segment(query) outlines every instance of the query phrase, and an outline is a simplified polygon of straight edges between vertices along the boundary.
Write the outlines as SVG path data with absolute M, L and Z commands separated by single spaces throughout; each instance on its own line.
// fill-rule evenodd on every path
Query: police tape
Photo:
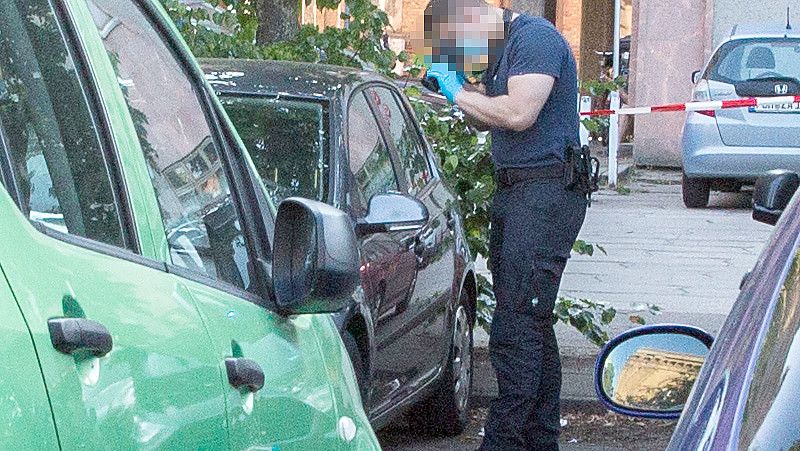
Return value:
M 608 109 L 580 112 L 581 116 L 589 116 L 636 115 L 667 112 L 679 112 L 684 111 L 705 113 L 724 109 L 791 105 L 790 110 L 795 111 L 800 111 L 794 104 L 800 104 L 800 96 L 783 96 L 779 97 L 759 97 L 730 100 L 694 102 L 670 104 L 646 107 L 637 107 L 623 108 L 616 110 Z M 777 113 L 782 110 L 776 110 Z

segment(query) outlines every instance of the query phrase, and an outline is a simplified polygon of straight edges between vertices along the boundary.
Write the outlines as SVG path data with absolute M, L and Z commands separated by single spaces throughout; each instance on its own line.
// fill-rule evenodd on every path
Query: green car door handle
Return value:
M 255 361 L 244 358 L 225 358 L 225 364 L 229 382 L 231 386 L 237 389 L 245 388 L 251 392 L 255 392 L 264 387 L 265 376 L 263 370 Z
M 47 321 L 53 347 L 58 351 L 65 354 L 71 354 L 83 351 L 88 352 L 96 357 L 103 357 L 111 351 L 113 345 L 111 335 L 105 326 L 95 321 L 82 318 L 54 318 Z

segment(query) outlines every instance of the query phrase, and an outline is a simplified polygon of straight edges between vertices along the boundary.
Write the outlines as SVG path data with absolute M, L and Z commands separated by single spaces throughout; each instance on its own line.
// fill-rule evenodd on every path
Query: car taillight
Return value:
M 707 80 L 700 80 L 695 88 L 693 92 L 692 99 L 693 101 L 700 102 L 710 101 L 711 99 L 710 88 Z M 710 117 L 715 117 L 717 113 L 713 110 L 705 110 L 703 111 L 697 111 L 697 113 Z

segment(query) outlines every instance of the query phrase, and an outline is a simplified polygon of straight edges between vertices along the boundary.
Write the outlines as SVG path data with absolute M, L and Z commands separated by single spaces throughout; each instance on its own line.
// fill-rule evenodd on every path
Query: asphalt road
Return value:
M 655 317 L 644 315 L 648 323 L 680 323 L 698 326 L 716 335 L 737 296 L 741 277 L 752 268 L 773 228 L 751 220 L 751 196 L 747 194 L 712 194 L 710 209 L 688 210 L 682 204 L 679 172 L 638 170 L 633 179 L 621 192 L 601 191 L 595 197 L 579 238 L 602 246 L 608 255 L 599 252 L 592 256 L 576 256 L 568 264 L 562 285 L 562 294 L 606 302 L 620 311 L 610 330 L 612 336 L 634 326 L 627 317 L 637 313 L 642 303 L 659 305 L 663 313 Z M 564 366 L 562 397 L 578 402 L 593 400 L 592 367 L 597 348 L 572 329 L 559 325 L 557 329 Z M 482 414 L 478 411 L 468 434 L 451 439 L 433 439 L 401 426 L 379 433 L 386 449 L 415 450 L 475 449 Z M 566 436 L 563 449 L 585 450 L 616 449 L 663 449 L 670 428 L 641 421 L 634 424 L 645 432 L 657 429 L 660 440 L 610 444 L 603 433 L 583 434 L 590 427 L 579 421 L 571 426 L 574 433 L 582 436 L 578 443 L 570 443 Z M 482 399 L 490 398 L 496 390 L 490 366 L 479 359 L 474 391 Z M 476 345 L 485 347 L 489 339 L 483 331 L 476 330 Z

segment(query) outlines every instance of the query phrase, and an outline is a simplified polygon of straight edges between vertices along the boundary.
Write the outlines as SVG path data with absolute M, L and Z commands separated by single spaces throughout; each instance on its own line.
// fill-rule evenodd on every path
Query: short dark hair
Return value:
M 472 7 L 485 7 L 488 5 L 482 0 L 431 0 L 426 7 L 424 14 L 426 36 L 431 33 L 434 27 L 444 23 L 460 19 L 457 15 L 459 10 Z

